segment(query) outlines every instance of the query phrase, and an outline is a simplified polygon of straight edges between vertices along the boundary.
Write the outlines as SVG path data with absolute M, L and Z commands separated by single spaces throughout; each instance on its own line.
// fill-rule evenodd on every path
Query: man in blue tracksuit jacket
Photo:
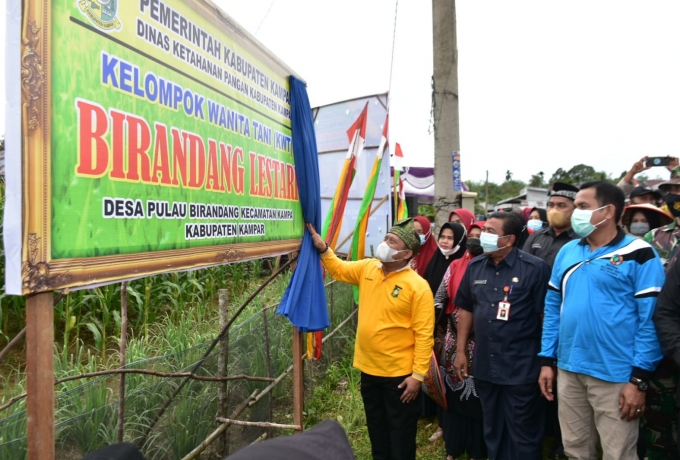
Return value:
M 663 356 L 652 319 L 658 295 L 665 278 L 661 260 L 649 244 L 626 234 L 618 225 L 624 206 L 624 194 L 615 186 L 605 182 L 583 184 L 575 200 L 576 208 L 572 216 L 572 228 L 582 239 L 572 241 L 563 247 L 556 258 L 546 299 L 541 351 L 539 355 L 543 360 L 539 382 L 543 395 L 551 401 L 555 375 L 552 366 L 556 359 L 559 372 L 557 382 L 559 419 L 566 453 L 569 458 L 588 459 L 597 457 L 595 428 L 599 434 L 605 459 L 637 460 L 636 449 L 640 417 L 644 411 L 648 380 Z

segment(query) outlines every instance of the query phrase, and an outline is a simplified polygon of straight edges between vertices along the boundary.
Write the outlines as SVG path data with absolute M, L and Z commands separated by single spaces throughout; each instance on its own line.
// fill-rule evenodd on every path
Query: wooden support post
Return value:
M 127 334 L 128 315 L 127 310 L 127 281 L 124 281 L 121 285 L 121 327 L 120 350 L 120 368 L 124 368 L 126 364 Z M 118 443 L 122 443 L 124 439 L 125 399 L 126 387 L 126 373 L 120 374 L 119 397 L 118 432 Z
M 263 422 L 257 422 L 243 421 L 218 417 L 217 420 L 222 423 L 228 423 L 234 425 L 240 426 L 255 427 L 276 428 L 283 429 L 293 429 L 297 431 L 302 429 L 299 425 L 294 425 L 282 424 Z
M 229 351 L 229 331 L 227 330 L 220 342 L 219 346 L 218 363 L 218 376 L 224 377 L 228 375 Z M 228 292 L 226 289 L 220 289 L 218 293 L 219 297 L 219 324 L 220 330 L 223 330 L 229 321 L 229 315 Z M 228 382 L 218 383 L 218 409 L 220 416 L 227 417 L 229 412 L 229 405 Z M 226 430 L 217 442 L 216 450 L 221 459 L 229 455 L 229 434 Z
M 308 391 L 307 397 L 308 397 L 310 401 L 313 397 L 314 377 L 314 359 L 313 355 L 314 353 L 312 350 L 312 357 L 307 360 L 307 375 L 308 381 L 306 390 Z M 312 338 L 312 348 L 314 349 L 315 340 L 314 339 L 314 333 L 306 333 L 305 335 Z M 307 340 L 305 340 L 305 346 L 308 344 Z
M 294 424 L 303 428 L 304 389 L 303 346 L 303 338 L 304 334 L 299 332 L 297 327 L 293 326 L 293 400 Z M 301 433 L 303 430 L 296 430 L 296 434 Z
M 274 377 L 274 373 L 271 356 L 271 343 L 269 334 L 268 321 L 267 314 L 269 313 L 264 309 L 265 301 L 264 291 L 261 295 L 261 303 L 263 307 L 262 311 L 263 317 L 263 328 L 265 339 L 265 345 L 267 364 L 268 377 L 272 378 Z M 268 422 L 273 422 L 273 406 L 272 393 L 269 393 L 268 398 L 269 413 Z M 269 429 L 265 435 L 273 436 L 273 430 Z
M 330 326 L 331 330 L 333 329 L 334 311 L 334 282 L 330 284 Z M 333 345 L 332 341 L 329 345 L 329 353 L 330 363 L 333 364 Z
M 214 431 L 200 444 L 181 460 L 192 460 L 200 457 L 201 453 L 232 425 L 231 423 L 223 423 Z M 234 418 L 238 416 L 250 406 L 259 390 L 255 390 L 246 400 L 242 402 L 240 406 L 231 414 L 231 418 Z
M 55 460 L 54 401 L 54 353 L 53 296 L 52 292 L 30 295 L 26 300 L 26 361 L 27 383 L 27 410 L 28 460 Z

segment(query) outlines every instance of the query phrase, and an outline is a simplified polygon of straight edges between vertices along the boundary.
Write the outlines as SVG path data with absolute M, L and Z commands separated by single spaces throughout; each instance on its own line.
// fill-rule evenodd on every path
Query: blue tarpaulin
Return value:
M 314 246 L 310 232 L 305 227 L 297 265 L 277 311 L 289 319 L 292 324 L 298 328 L 300 332 L 310 332 L 319 331 L 329 327 L 329 320 L 323 275 L 318 252 Z M 321 205 L 317 145 L 312 114 L 305 83 L 291 76 L 290 81 L 293 149 L 300 201 L 305 222 L 312 223 L 316 229 L 321 229 Z

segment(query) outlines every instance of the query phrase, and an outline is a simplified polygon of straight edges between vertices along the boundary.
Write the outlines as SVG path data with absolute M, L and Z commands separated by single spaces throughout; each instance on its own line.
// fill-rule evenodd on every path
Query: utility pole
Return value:
M 489 173 L 487 169 L 486 173 L 485 192 L 485 205 L 484 212 L 485 220 L 488 214 L 489 193 L 489 186 L 488 177 Z
M 450 211 L 456 207 L 458 193 L 453 191 L 452 152 L 460 152 L 459 123 L 458 85 L 458 63 L 456 29 L 456 19 L 455 0 L 432 0 L 433 32 L 433 68 L 434 72 L 433 81 L 433 118 L 435 142 L 435 197 L 436 221 L 438 229 L 447 221 Z M 464 168 L 466 157 L 462 153 L 461 158 L 461 169 L 464 174 Z

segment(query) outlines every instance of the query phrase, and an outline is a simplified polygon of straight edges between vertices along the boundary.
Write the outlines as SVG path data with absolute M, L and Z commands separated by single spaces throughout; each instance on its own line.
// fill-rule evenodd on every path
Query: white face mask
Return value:
M 395 262 L 394 255 L 399 253 L 409 251 L 407 250 L 397 250 L 392 248 L 384 241 L 378 245 L 375 253 L 375 257 L 382 262 L 387 263 L 391 262 Z
M 439 248 L 441 252 L 444 256 L 448 257 L 456 252 L 459 248 L 459 246 L 457 246 L 455 247 L 447 250 L 440 247 Z
M 448 257 L 453 254 L 457 252 L 460 248 L 460 243 L 452 248 L 450 249 L 445 249 L 441 247 L 438 242 L 438 245 L 439 249 L 444 256 Z M 466 236 L 467 238 L 467 230 L 464 229 L 464 231 L 463 235 L 460 240 L 461 242 Z
M 460 244 L 457 245 L 450 249 L 445 249 L 438 245 L 439 249 L 444 256 L 448 257 L 452 255 L 457 252 L 460 248 Z M 466 236 L 466 233 L 463 235 Z M 463 238 L 461 238 L 462 242 Z

